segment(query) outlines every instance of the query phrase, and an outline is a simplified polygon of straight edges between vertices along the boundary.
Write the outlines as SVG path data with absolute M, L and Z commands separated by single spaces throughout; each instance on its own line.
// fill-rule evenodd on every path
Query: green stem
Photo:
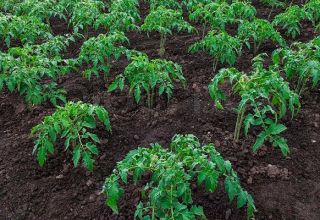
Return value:
M 171 212 L 172 220 L 176 219 L 174 217 L 173 203 L 173 187 L 171 184 L 171 205 L 170 203 L 171 207 Z
M 165 54 L 165 48 L 166 36 L 165 34 L 161 34 L 160 43 L 160 49 L 159 54 L 162 59 Z
M 246 110 L 246 106 L 243 106 L 238 112 L 236 125 L 234 135 L 234 140 L 238 141 L 240 137 L 240 134 L 244 118 L 244 115 Z
M 213 75 L 215 73 L 218 65 L 219 60 L 217 59 L 215 59 L 213 63 Z

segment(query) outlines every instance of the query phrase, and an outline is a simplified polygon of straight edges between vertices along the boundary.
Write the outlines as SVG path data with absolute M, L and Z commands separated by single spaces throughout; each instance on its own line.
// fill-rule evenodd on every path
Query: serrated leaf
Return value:
M 81 150 L 80 146 L 76 146 L 73 151 L 73 156 L 72 160 L 73 160 L 74 167 L 77 167 L 81 156 Z

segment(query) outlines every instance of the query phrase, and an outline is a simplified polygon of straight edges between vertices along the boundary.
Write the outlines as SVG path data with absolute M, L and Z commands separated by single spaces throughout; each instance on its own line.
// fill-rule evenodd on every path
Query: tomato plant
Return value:
M 226 192 L 230 201 L 237 200 L 237 208 L 247 207 L 247 216 L 249 220 L 252 217 L 255 210 L 255 206 L 252 196 L 241 187 L 239 179 L 230 162 L 224 160 L 212 144 L 201 146 L 198 139 L 192 135 L 176 135 L 173 139 L 170 146 L 170 150 L 165 149 L 158 144 L 152 144 L 150 148 L 138 148 L 128 153 L 124 160 L 118 162 L 117 167 L 110 176 L 106 178 L 103 191 L 106 196 L 106 203 L 115 213 L 119 212 L 118 207 L 118 203 L 123 195 L 124 191 L 121 186 L 123 184 L 127 185 L 132 177 L 134 185 L 138 183 L 144 173 L 150 173 L 152 177 L 148 181 L 141 189 L 141 200 L 137 206 L 134 218 L 139 219 L 206 219 L 202 206 L 193 205 L 191 183 L 194 179 L 198 187 L 204 185 L 205 191 L 212 193 L 217 190 L 219 180 L 223 178 Z
M 190 47 L 189 50 L 192 53 L 200 51 L 205 51 L 213 57 L 213 72 L 215 72 L 219 62 L 222 64 L 226 63 L 232 65 L 235 63 L 236 59 L 241 53 L 241 49 L 242 45 L 241 41 L 237 38 L 230 36 L 227 32 L 223 31 L 219 33 L 219 32 L 215 31 L 211 31 L 205 38 L 198 42 L 197 42 Z
M 17 15 L 22 15 L 33 16 L 42 19 L 42 20 L 47 22 L 47 24 L 50 24 L 49 20 L 51 16 L 52 17 L 57 17 L 62 19 L 67 20 L 66 16 L 63 14 L 63 10 L 60 9 L 62 8 L 57 6 L 60 5 L 54 0 L 41 0 L 43 1 L 35 0 L 25 0 L 15 6 L 14 9 L 14 14 Z
M 111 92 L 118 88 L 123 91 L 125 80 L 128 80 L 130 87 L 129 92 L 134 94 L 135 102 L 140 103 L 142 90 L 146 91 L 147 97 L 147 103 L 149 108 L 153 107 L 154 100 L 156 92 L 157 87 L 159 97 L 165 93 L 168 99 L 172 96 L 174 86 L 172 81 L 179 81 L 184 87 L 186 82 L 182 72 L 182 68 L 177 64 L 171 61 L 160 59 L 149 60 L 149 58 L 143 54 L 135 55 L 132 57 L 132 61 L 126 68 L 123 74 L 118 75 L 113 83 L 109 86 L 108 91 Z
M 100 72 L 103 72 L 105 77 L 108 75 L 111 67 L 111 63 L 112 59 L 114 60 L 118 60 L 122 54 L 126 54 L 128 50 L 121 44 L 128 43 L 130 42 L 123 32 L 113 32 L 108 34 L 101 34 L 96 37 L 93 37 L 84 42 L 80 49 L 80 53 L 78 59 L 80 65 L 85 64 L 90 65 L 83 73 L 86 78 L 90 79 L 93 73 L 98 77 Z
M 73 102 L 68 102 L 64 107 L 60 107 L 51 115 L 44 118 L 43 122 L 32 128 L 32 134 L 37 134 L 37 138 L 35 142 L 33 153 L 37 152 L 37 159 L 40 166 L 43 166 L 46 160 L 48 154 L 54 154 L 54 145 L 58 136 L 60 136 L 65 139 L 64 145 L 66 150 L 70 150 L 71 147 L 73 157 L 72 158 L 75 167 L 77 167 L 82 158 L 83 163 L 86 168 L 91 171 L 93 170 L 94 160 L 92 159 L 93 155 L 98 155 L 99 151 L 96 145 L 101 141 L 96 134 L 90 132 L 90 129 L 96 128 L 96 117 L 101 121 L 109 132 L 111 132 L 111 128 L 108 113 L 103 107 L 80 102 L 75 103 Z
M 295 43 L 289 48 L 281 48 L 273 52 L 273 61 L 278 67 L 284 71 L 290 81 L 295 75 L 298 79 L 298 81 L 295 87 L 295 91 L 300 95 L 306 90 L 310 80 L 312 83 L 312 87 L 316 87 L 319 83 L 320 77 L 320 36 L 310 42 L 306 43 Z
M 36 17 L 28 16 L 18 16 L 6 14 L 2 14 L 0 11 L 0 39 L 5 41 L 8 48 L 9 48 L 13 39 L 21 41 L 22 44 L 32 44 L 39 40 L 49 39 L 52 38 L 52 34 L 50 33 L 50 29 L 49 25 L 42 22 L 42 20 Z
M 288 155 L 289 149 L 285 139 L 279 135 L 287 129 L 284 125 L 279 123 L 279 120 L 286 114 L 288 107 L 292 114 L 292 117 L 299 111 L 300 107 L 299 96 L 289 88 L 288 82 L 283 79 L 278 71 L 272 67 L 265 69 L 263 66 L 263 59 L 261 54 L 254 59 L 252 72 L 248 74 L 243 73 L 234 68 L 222 69 L 213 79 L 209 87 L 209 93 L 218 109 L 223 109 L 221 102 L 224 98 L 224 94 L 222 90 L 219 89 L 219 85 L 223 83 L 226 79 L 230 79 L 230 83 L 232 84 L 232 91 L 240 95 L 241 100 L 237 108 L 237 120 L 234 135 L 234 140 L 239 140 L 241 128 L 244 127 L 244 132 L 247 136 L 250 127 L 255 126 L 259 126 L 262 130 L 258 136 L 252 150 L 255 152 L 262 146 L 265 141 L 269 141 L 274 147 L 280 148 L 283 155 Z
M 144 23 L 141 27 L 142 30 L 148 32 L 155 31 L 159 33 L 160 33 L 160 49 L 159 53 L 160 57 L 163 57 L 165 53 L 165 45 L 166 39 L 168 35 L 171 35 L 173 30 L 177 30 L 179 32 L 184 30 L 190 32 L 194 31 L 195 30 L 188 22 L 184 20 L 182 15 L 182 11 L 178 10 L 168 9 L 162 6 L 159 7 L 151 11 L 147 17 L 145 18 Z
M 205 32 L 208 25 L 213 29 L 224 30 L 225 28 L 226 23 L 230 20 L 229 12 L 230 6 L 225 2 L 221 2 L 217 1 L 219 2 L 212 2 L 208 4 L 202 5 L 204 4 L 199 4 L 195 6 L 194 7 L 192 13 L 190 13 L 189 18 L 192 21 L 200 22 L 203 23 L 203 37 Z
M 273 21 L 273 24 L 281 27 L 286 30 L 286 34 L 291 37 L 294 38 L 300 34 L 300 30 L 301 26 L 300 23 L 301 21 L 306 19 L 309 17 L 304 8 L 297 6 L 299 5 L 294 5 L 289 7 L 288 7 L 285 12 L 276 15 Z
M 89 27 L 94 25 L 96 21 L 103 12 L 105 8 L 105 4 L 102 1 L 98 0 L 80 0 L 82 1 L 77 1 L 77 2 L 74 6 L 72 11 L 72 15 L 69 21 L 69 23 L 73 28 L 75 32 L 77 32 L 81 30 L 84 30 L 86 35 L 88 35 L 88 29 Z
M 57 84 L 54 82 L 58 76 L 68 73 L 74 67 L 75 63 L 71 60 L 61 59 L 60 54 L 66 47 L 70 41 L 74 40 L 72 35 L 68 38 L 62 37 L 61 36 L 52 39 L 44 44 L 32 46 L 26 46 L 22 48 L 18 47 L 10 48 L 7 53 L 1 53 L 0 60 L 0 92 L 5 85 L 10 92 L 17 91 L 23 96 L 25 97 L 26 102 L 37 105 L 49 100 L 56 106 L 58 100 L 65 102 L 65 90 L 56 88 Z M 43 78 L 50 79 L 50 84 L 45 84 L 41 82 Z
M 284 8 L 286 5 L 286 3 L 282 1 L 276 0 L 258 0 L 262 3 L 266 5 L 271 7 L 271 9 L 269 14 L 268 17 L 269 20 L 271 16 L 273 11 L 274 11 L 275 8 Z
M 256 54 L 259 50 L 262 44 L 269 40 L 270 40 L 277 43 L 282 47 L 286 45 L 286 43 L 279 32 L 275 30 L 271 23 L 266 20 L 257 18 L 252 21 L 243 21 L 240 25 L 238 31 L 238 37 L 245 42 L 249 49 L 251 47 L 249 41 L 249 40 L 253 39 L 253 53 Z
M 313 24 L 316 28 L 316 30 L 320 31 L 320 9 L 319 11 L 320 5 L 320 0 L 309 0 L 304 6 L 305 11 L 309 14 L 309 20 L 311 20 Z

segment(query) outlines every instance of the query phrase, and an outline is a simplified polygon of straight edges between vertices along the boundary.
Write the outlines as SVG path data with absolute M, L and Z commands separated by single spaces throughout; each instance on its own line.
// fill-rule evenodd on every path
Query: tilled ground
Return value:
M 124 92 L 106 93 L 106 84 L 110 83 L 94 77 L 90 82 L 83 78 L 80 73 L 74 73 L 64 77 L 59 81 L 60 86 L 67 90 L 69 100 L 80 100 L 101 105 L 109 111 L 113 128 L 112 134 L 108 134 L 101 126 L 95 131 L 101 138 L 100 155 L 96 162 L 95 171 L 91 173 L 86 172 L 84 168 L 73 168 L 70 162 L 72 157 L 63 151 L 62 142 L 56 144 L 56 154 L 50 157 L 44 168 L 40 168 L 31 152 L 33 148 L 33 139 L 30 135 L 30 129 L 55 110 L 51 105 L 47 104 L 31 108 L 25 104 L 23 99 L 17 94 L 10 94 L 6 92 L 0 94 L 0 219 L 133 219 L 135 207 L 139 200 L 139 185 L 125 187 L 126 193 L 120 204 L 120 215 L 114 215 L 104 203 L 104 196 L 100 193 L 105 178 L 110 175 L 118 160 L 123 159 L 127 152 L 138 146 L 147 146 L 155 141 L 167 147 L 174 134 L 196 134 L 202 143 L 214 143 L 223 156 L 231 161 L 239 176 L 242 184 L 254 197 L 257 208 L 256 219 L 288 219 L 315 220 L 320 219 L 320 128 L 320 90 L 313 90 L 305 94 L 302 100 L 302 109 L 298 117 L 291 121 L 286 119 L 288 129 L 285 135 L 291 150 L 289 157 L 284 158 L 279 151 L 266 146 L 256 154 L 252 154 L 250 148 L 254 140 L 256 130 L 246 139 L 234 144 L 232 137 L 236 116 L 233 109 L 239 100 L 233 95 L 225 104 L 225 111 L 220 111 L 215 108 L 208 94 L 207 87 L 213 77 L 210 57 L 204 54 L 191 55 L 187 53 L 188 46 L 200 38 L 195 34 L 178 34 L 168 39 L 166 58 L 181 64 L 188 83 L 186 90 L 178 86 L 175 90 L 173 98 L 167 104 L 165 99 L 158 98 L 155 109 L 148 109 L 142 104 L 136 105 L 131 97 Z M 200 188 L 193 187 L 194 202 L 203 206 L 208 219 L 245 219 L 244 210 L 237 210 L 234 204 L 229 204 L 223 189 L 212 194 L 206 193 Z M 151 34 L 149 39 L 145 33 L 127 33 L 131 43 L 129 47 L 145 52 L 152 58 L 156 58 L 159 45 L 159 35 Z M 237 67 L 242 70 L 250 70 L 250 61 L 253 56 L 250 51 L 244 50 L 243 55 L 238 59 Z M 304 23 L 301 36 L 296 40 L 307 41 L 315 36 L 309 23 Z M 53 32 L 57 34 L 67 32 L 66 25 L 59 21 L 52 21 Z M 128 63 L 124 59 L 114 64 L 111 78 L 122 71 Z M 78 42 L 70 47 L 66 56 L 75 58 L 82 42 Z M 259 17 L 268 17 L 269 9 L 255 2 Z M 270 54 L 276 47 L 268 42 L 260 51 Z M 142 14 L 148 13 L 146 7 L 142 5 Z M 230 33 L 235 33 L 235 27 L 230 27 Z M 93 36 L 99 34 L 92 31 Z

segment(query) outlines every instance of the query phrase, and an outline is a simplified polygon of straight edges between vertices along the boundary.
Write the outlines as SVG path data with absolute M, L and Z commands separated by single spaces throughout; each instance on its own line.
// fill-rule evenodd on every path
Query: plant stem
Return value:
M 246 110 L 246 106 L 243 106 L 238 112 L 236 125 L 234 135 L 234 140 L 238 141 L 239 139 L 242 126 L 243 121 L 244 119 L 244 115 Z
M 160 44 L 160 49 L 159 54 L 162 59 L 165 53 L 165 49 L 166 35 L 161 33 Z
M 218 59 L 214 59 L 213 64 L 213 75 L 215 73 L 218 65 L 219 60 Z

